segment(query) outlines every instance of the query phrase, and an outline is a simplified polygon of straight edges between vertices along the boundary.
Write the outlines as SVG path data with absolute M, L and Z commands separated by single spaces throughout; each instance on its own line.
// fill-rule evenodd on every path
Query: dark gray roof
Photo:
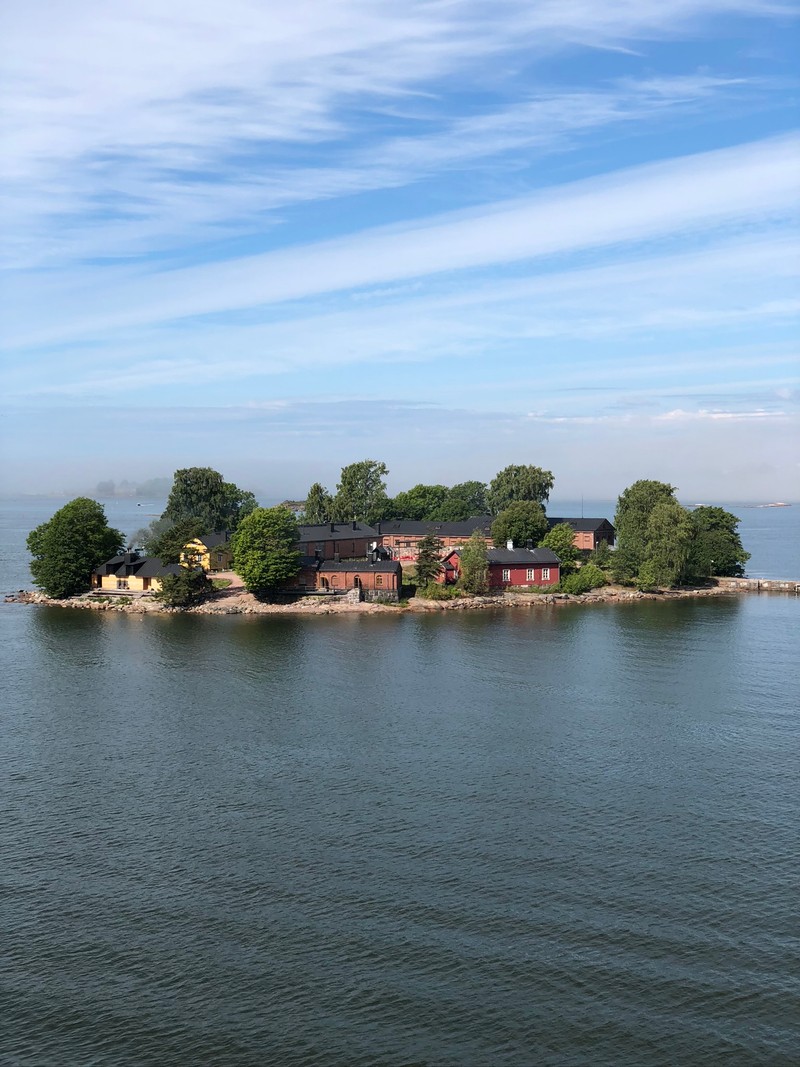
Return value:
M 582 518 L 560 517 L 548 517 L 548 527 L 551 528 L 555 525 L 563 523 L 567 524 L 576 532 L 595 532 L 606 523 L 613 531 L 613 525 L 608 519 L 602 518 Z
M 94 573 L 100 577 L 118 574 L 122 577 L 161 577 L 168 574 L 179 574 L 184 569 L 178 564 L 165 564 L 158 557 L 144 557 L 135 552 L 115 556 L 96 568 Z
M 383 521 L 379 524 L 381 535 L 411 535 L 424 536 L 428 534 L 443 536 L 468 538 L 477 529 L 488 536 L 493 520 L 492 516 L 484 515 L 472 517 L 466 520 L 451 522 L 421 521 L 401 519 Z
M 510 549 L 506 548 L 490 548 L 486 550 L 489 564 L 522 564 L 527 566 L 536 565 L 560 565 L 560 559 L 550 549 L 544 548 L 527 549 L 521 548 Z M 461 555 L 460 550 L 455 550 L 456 554 Z
M 185 568 L 178 564 L 164 564 L 158 557 L 148 557 L 141 562 L 135 569 L 133 573 L 138 577 L 162 577 L 168 575 L 176 575 L 184 572 Z
M 221 545 L 230 543 L 231 532 L 226 530 L 224 531 L 217 531 L 201 535 L 193 539 L 199 541 L 209 549 L 215 548 Z
M 374 562 L 363 560 L 352 560 L 354 561 L 332 562 L 327 561 L 320 563 L 319 572 L 346 572 L 351 573 L 355 572 L 362 573 L 368 572 L 387 573 L 399 573 L 402 569 L 400 563 L 396 561 L 380 561 Z
M 374 528 L 366 524 L 358 522 L 351 523 L 331 523 L 316 525 L 299 525 L 299 541 L 301 545 L 310 542 L 317 541 L 321 542 L 326 541 L 346 540 L 362 538 L 375 538 L 379 535 Z
M 548 548 L 535 548 L 530 550 L 522 548 L 492 548 L 487 550 L 487 556 L 489 563 L 506 564 L 524 564 L 529 566 L 533 564 L 548 565 L 560 565 L 560 559 Z

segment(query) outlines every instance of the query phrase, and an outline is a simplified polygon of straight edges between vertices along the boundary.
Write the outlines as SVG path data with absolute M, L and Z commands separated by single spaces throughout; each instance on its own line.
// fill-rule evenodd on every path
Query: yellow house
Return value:
M 164 565 L 157 557 L 142 557 L 136 552 L 127 552 L 114 557 L 98 567 L 92 574 L 92 588 L 101 591 L 125 594 L 158 592 L 161 588 L 160 577 L 170 574 L 177 574 L 181 572 L 181 566 L 177 564 Z
M 200 566 L 207 572 L 225 571 L 231 569 L 232 559 L 232 551 L 230 541 L 231 535 L 229 531 L 222 531 L 199 536 L 186 543 L 181 554 L 181 562 L 186 565 Z

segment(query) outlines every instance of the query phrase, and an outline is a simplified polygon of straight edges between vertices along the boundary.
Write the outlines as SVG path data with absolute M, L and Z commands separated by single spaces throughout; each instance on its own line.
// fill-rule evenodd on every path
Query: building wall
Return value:
M 223 571 L 230 569 L 232 560 L 232 552 L 229 544 L 221 544 L 209 549 L 200 541 L 196 539 L 187 543 L 184 550 L 181 554 L 181 562 L 186 563 L 194 559 L 208 572 Z
M 332 560 L 338 555 L 340 559 L 350 559 L 365 558 L 369 552 L 373 541 L 381 542 L 379 537 L 358 537 L 343 539 L 313 541 L 304 541 L 297 546 L 302 553 L 311 556 L 317 553 L 319 558 L 323 560 Z
M 560 568 L 557 564 L 547 567 L 537 563 L 530 567 L 524 564 L 489 564 L 489 582 L 490 588 L 508 588 L 547 587 L 557 585 L 560 579 Z M 508 572 L 508 577 L 503 576 Z
M 342 592 L 355 587 L 357 577 L 364 592 L 374 593 L 380 595 L 399 594 L 398 581 L 403 579 L 394 572 L 377 572 L 365 569 L 364 571 L 343 571 L 323 573 L 319 571 L 316 576 L 318 590 L 330 590 Z
M 382 534 L 379 539 L 380 544 L 391 551 L 392 558 L 401 562 L 412 562 L 416 560 L 418 552 L 418 545 L 426 534 Z M 437 535 L 442 543 L 443 554 L 456 548 L 461 549 L 468 539 L 461 535 Z M 490 537 L 484 537 L 487 546 L 491 546 L 492 542 Z
M 134 575 L 127 576 L 119 575 L 105 575 L 101 577 L 94 575 L 93 580 L 93 587 L 104 591 L 118 593 L 136 593 L 161 591 L 161 582 L 159 578 L 144 578 Z

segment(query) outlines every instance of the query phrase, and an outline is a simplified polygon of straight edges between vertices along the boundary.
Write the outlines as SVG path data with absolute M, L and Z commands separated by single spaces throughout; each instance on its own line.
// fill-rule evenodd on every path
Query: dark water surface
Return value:
M 428 617 L 277 619 L 131 616 L 3 605 L 0 626 L 6 657 L 0 750 L 0 915 L 0 1063 L 22 1065 L 578 1065 L 796 1065 L 800 1043 L 800 925 L 798 905 L 800 599 L 754 595 L 738 598 Z

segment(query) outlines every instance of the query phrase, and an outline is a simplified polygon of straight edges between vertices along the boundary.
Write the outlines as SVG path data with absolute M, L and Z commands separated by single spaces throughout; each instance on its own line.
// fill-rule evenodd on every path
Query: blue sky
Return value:
M 640 476 L 661 478 L 679 486 L 683 499 L 800 500 L 798 354 L 800 141 L 798 137 L 797 4 L 762 0 L 480 0 L 326 0 L 139 3 L 37 2 L 7 6 L 0 28 L 5 111 L 2 160 L 2 490 L 79 490 L 106 478 L 145 480 L 187 465 L 210 465 L 267 498 L 301 494 L 317 478 L 333 488 L 341 465 L 369 456 L 388 463 L 391 492 L 418 483 L 487 479 L 508 463 L 535 463 L 555 471 L 557 497 L 612 497 Z

